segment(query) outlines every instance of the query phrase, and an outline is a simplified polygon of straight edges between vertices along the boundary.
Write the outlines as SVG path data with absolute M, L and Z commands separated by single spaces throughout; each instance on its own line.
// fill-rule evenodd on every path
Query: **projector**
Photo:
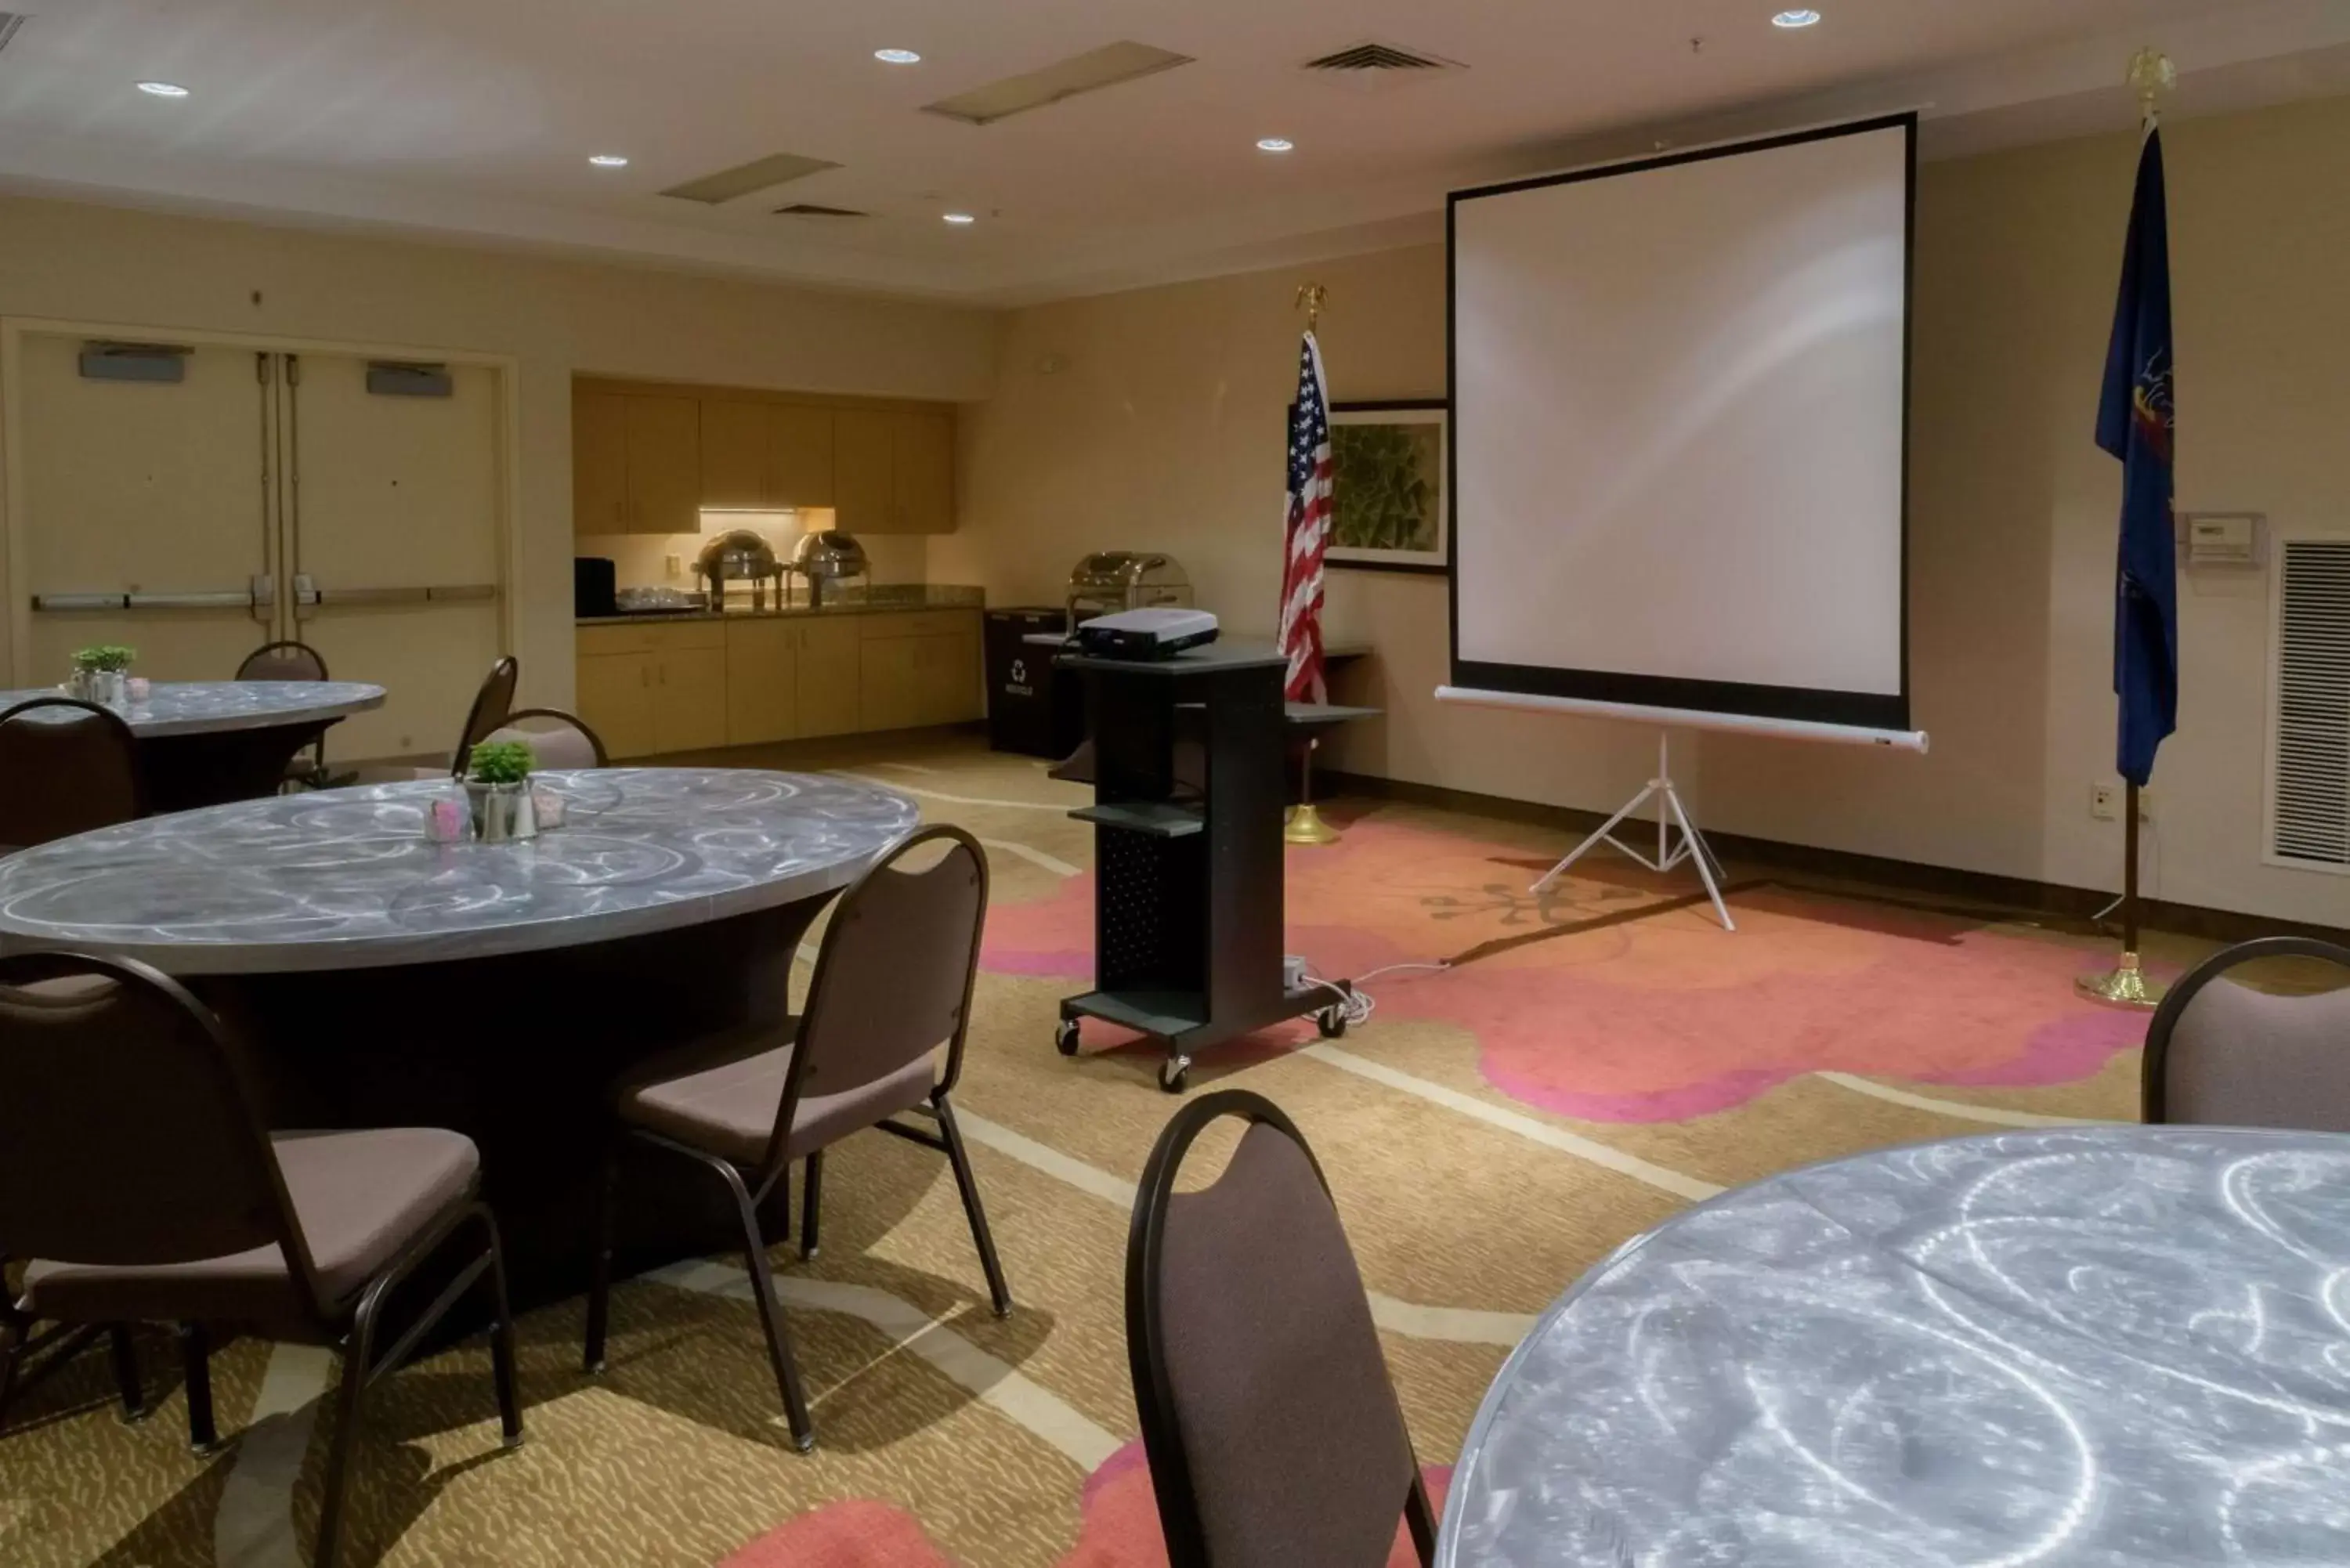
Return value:
M 1082 623 L 1075 638 L 1082 652 L 1106 658 L 1151 660 L 1169 659 L 1182 651 L 1215 641 L 1218 635 L 1218 619 L 1210 612 L 1186 607 L 1151 607 L 1112 613 Z

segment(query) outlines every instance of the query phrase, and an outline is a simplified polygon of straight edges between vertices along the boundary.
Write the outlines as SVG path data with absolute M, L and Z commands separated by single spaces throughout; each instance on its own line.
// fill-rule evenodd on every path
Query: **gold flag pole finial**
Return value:
M 2160 99 L 2177 88 L 2178 69 L 2169 57 L 2158 49 L 2149 47 L 2139 50 L 2131 57 L 2126 73 L 2127 83 L 2137 91 L 2144 119 L 2150 121 L 2157 117 Z
M 1327 288 L 1320 283 L 1307 283 L 1298 288 L 1294 303 L 1294 308 L 1303 307 L 1307 313 L 1306 331 L 1311 334 L 1317 330 L 1319 317 L 1326 299 Z

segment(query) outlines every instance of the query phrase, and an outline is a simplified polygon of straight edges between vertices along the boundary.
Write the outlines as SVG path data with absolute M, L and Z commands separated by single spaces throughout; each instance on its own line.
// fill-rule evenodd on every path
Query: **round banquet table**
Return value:
M 423 836 L 428 803 L 452 794 L 442 781 L 409 782 L 270 797 L 114 826 L 0 858 L 0 952 L 66 949 L 137 959 L 182 980 L 244 1037 L 276 1128 L 440 1126 L 469 1134 L 483 1150 L 485 1188 L 505 1230 L 514 1293 L 525 1303 L 551 1300 L 584 1286 L 610 1081 L 648 1056 L 723 1032 L 762 1029 L 785 1018 L 792 964 L 804 933 L 822 907 L 919 819 L 916 806 L 894 791 L 835 777 L 752 771 L 644 768 L 539 774 L 536 780 L 565 798 L 567 823 L 529 842 L 433 844 Z M 707 1174 L 665 1160 L 622 1183 L 618 1250 L 631 1270 L 729 1244 L 732 1208 Z M 779 1237 L 786 1205 L 770 1208 Z
M 131 730 L 137 745 L 144 801 L 150 813 L 171 813 L 276 794 L 283 780 L 286 764 L 341 718 L 382 706 L 386 693 L 380 686 L 346 681 L 153 682 L 147 701 L 117 709 Z M 25 701 L 66 695 L 59 688 L 0 691 L 0 711 Z
M 2350 1563 L 2350 1137 L 2210 1128 L 2116 1127 L 1999 1135 L 1884 1151 L 1780 1175 L 1698 1206 L 1626 1246 L 1554 1305 L 1503 1367 L 1477 1417 L 1457 1469 L 1436 1555 L 1443 1568 L 1583 1564 L 1773 1568 L 1888 1563 L 2106 1565 Z

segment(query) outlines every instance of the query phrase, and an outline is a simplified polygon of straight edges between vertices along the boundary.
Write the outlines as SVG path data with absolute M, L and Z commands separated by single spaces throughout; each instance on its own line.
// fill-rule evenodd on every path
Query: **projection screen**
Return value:
M 1905 605 L 1908 302 L 1917 118 L 1908 115 L 1454 193 L 1449 203 L 1453 591 L 1451 680 L 1441 697 L 1832 739 L 1921 747 L 1909 722 Z

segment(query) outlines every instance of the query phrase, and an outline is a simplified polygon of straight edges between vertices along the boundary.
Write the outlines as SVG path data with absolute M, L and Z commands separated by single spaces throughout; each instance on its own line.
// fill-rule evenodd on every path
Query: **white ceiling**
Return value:
M 271 213 L 285 221 L 368 225 L 997 304 L 1087 293 L 1430 235 L 1448 188 L 1700 135 L 1922 103 L 1944 151 L 2127 125 L 2134 109 L 2116 81 L 2132 47 L 2159 42 L 2186 72 L 2182 110 L 2350 88 L 2350 0 L 1813 0 L 1826 19 L 1799 33 L 1768 25 L 1783 0 L 0 0 L 32 16 L 0 57 L 0 185 L 141 205 Z M 1197 63 L 985 127 L 921 114 L 918 106 L 1122 38 L 1181 51 Z M 1301 61 L 1369 37 L 1452 58 L 1467 69 L 1373 94 L 1304 76 Z M 657 195 L 660 188 L 780 151 L 843 165 L 714 211 Z M 770 209 L 794 200 L 871 210 L 864 220 L 780 219 Z M 147 78 L 184 84 L 193 96 L 170 102 L 134 90 Z M 922 65 L 889 67 L 871 57 L 884 45 L 920 50 Z M 1298 151 L 1275 159 L 1253 148 L 1263 134 L 1293 138 Z M 598 171 L 586 157 L 625 152 L 628 169 Z M 982 216 L 963 230 L 940 221 L 951 207 Z

